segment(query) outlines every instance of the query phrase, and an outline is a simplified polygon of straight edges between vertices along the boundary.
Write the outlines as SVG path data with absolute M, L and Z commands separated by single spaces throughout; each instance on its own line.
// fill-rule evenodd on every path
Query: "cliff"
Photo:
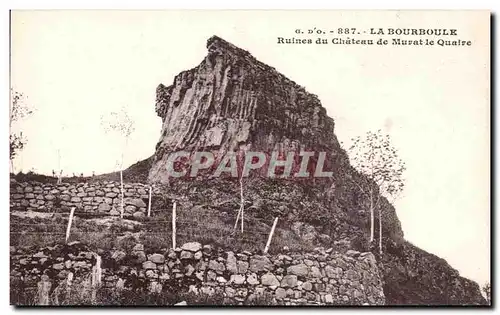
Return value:
M 304 149 L 328 152 L 333 158 L 347 159 L 333 133 L 334 125 L 333 119 L 329 118 L 316 96 L 306 92 L 303 88 L 285 77 L 272 68 L 258 61 L 247 52 L 217 37 L 212 37 L 207 42 L 208 54 L 197 67 L 181 73 L 175 77 L 173 85 L 167 87 L 161 84 L 157 88 L 156 112 L 163 120 L 161 139 L 157 145 L 154 163 L 149 176 L 150 180 L 163 182 L 167 181 L 165 161 L 167 153 L 184 150 L 191 151 L 202 148 L 223 152 L 245 150 L 268 152 L 275 150 L 286 151 Z
M 271 67 L 255 59 L 250 53 L 231 44 L 218 37 L 214 36 L 207 41 L 208 54 L 199 65 L 176 76 L 171 86 L 160 84 L 157 89 L 156 113 L 162 118 L 162 131 L 148 178 L 150 182 L 168 183 L 174 189 L 186 192 L 194 187 L 209 199 L 217 197 L 222 189 L 237 196 L 239 187 L 236 181 L 233 186 L 216 179 L 201 178 L 188 184 L 181 179 L 172 184 L 166 171 L 166 159 L 171 152 L 205 150 L 221 152 L 248 150 L 268 152 L 275 150 L 286 152 L 303 150 L 327 152 L 326 169 L 333 171 L 333 177 L 328 179 L 301 181 L 282 181 L 266 178 L 249 179 L 245 189 L 245 199 L 257 215 L 263 217 L 279 216 L 290 222 L 298 220 L 313 224 L 318 229 L 337 240 L 347 236 L 353 246 L 359 250 L 367 250 L 366 237 L 369 227 L 369 214 L 364 211 L 368 202 L 358 191 L 357 186 L 375 185 L 351 167 L 346 153 L 341 147 L 334 133 L 334 120 L 327 115 L 318 98 Z M 383 267 L 387 304 L 483 304 L 484 300 L 476 283 L 463 278 L 443 260 L 416 247 L 404 240 L 400 222 L 392 205 L 383 199 L 384 248 L 386 253 L 377 259 Z
M 364 185 L 375 185 L 354 171 L 350 165 L 347 155 L 341 147 L 334 133 L 334 120 L 327 115 L 318 98 L 271 67 L 260 62 L 245 51 L 215 36 L 207 41 L 208 54 L 198 66 L 176 76 L 173 84 L 167 87 L 160 83 L 157 90 L 156 112 L 162 119 L 162 131 L 149 175 L 149 181 L 172 184 L 167 173 L 167 158 L 170 153 L 181 151 L 211 150 L 217 152 L 248 150 L 264 152 L 278 151 L 283 152 L 302 150 L 326 153 L 325 169 L 333 171 L 333 178 L 289 182 L 286 186 L 298 196 L 313 192 L 312 198 L 322 201 L 320 207 L 329 209 L 312 213 L 320 215 L 328 210 L 336 218 L 348 215 L 345 219 L 357 221 L 359 226 L 365 227 L 367 214 L 363 210 L 363 204 L 368 202 L 357 191 L 353 183 Z M 401 239 L 404 235 L 392 205 L 384 201 L 384 222 L 388 232 L 393 237 Z M 246 194 L 253 194 L 247 189 L 256 191 L 256 199 L 268 194 L 270 179 L 264 178 L 246 189 Z M 300 203 L 290 201 L 290 206 L 296 214 L 295 219 L 300 219 L 304 212 L 311 213 L 311 209 L 300 208 Z M 282 185 L 283 181 L 276 181 L 276 186 Z M 295 196 L 289 193 L 287 197 L 291 199 Z

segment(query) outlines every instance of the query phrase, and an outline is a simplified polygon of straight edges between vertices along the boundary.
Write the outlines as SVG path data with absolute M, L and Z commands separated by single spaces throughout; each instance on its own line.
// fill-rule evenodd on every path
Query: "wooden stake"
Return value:
M 382 254 L 382 223 L 381 210 L 379 207 L 379 253 Z
M 373 192 L 374 191 L 370 190 L 370 227 L 371 225 L 370 232 L 370 246 L 371 246 L 374 240 L 374 211 L 373 196 Z
M 97 255 L 96 258 L 96 280 L 97 285 L 100 285 L 101 283 L 102 274 L 101 263 L 101 256 Z
M 244 231 L 244 207 L 242 203 L 241 208 L 241 233 L 245 232 Z
M 75 208 L 76 207 L 72 207 L 71 210 L 70 214 L 67 228 L 66 233 L 66 241 L 67 243 L 70 235 L 70 231 L 74 214 Z
M 101 282 L 102 273 L 101 264 L 101 258 L 99 255 L 95 255 L 96 261 L 96 262 L 92 269 L 91 280 L 91 286 L 92 294 L 91 299 L 92 297 L 92 303 L 96 303 L 97 292 L 97 288 L 100 286 Z
M 50 278 L 46 275 L 42 275 L 41 279 L 42 280 L 38 282 L 38 305 L 48 305 L 50 304 L 49 295 L 50 290 L 52 286 L 52 284 L 49 279 Z
M 91 277 L 92 286 L 99 286 L 101 282 L 102 271 L 101 266 L 101 262 L 102 260 L 100 256 L 96 254 L 94 257 L 96 258 L 96 262 L 92 269 L 92 279 Z
M 241 231 L 243 234 L 243 227 L 244 229 L 243 222 L 243 216 L 244 206 L 243 189 L 242 178 L 240 178 L 240 208 L 239 208 L 235 224 L 233 229 L 235 233 L 241 215 L 242 220 L 241 225 Z
M 152 200 L 151 202 L 152 194 L 152 186 L 150 186 L 149 189 L 149 194 L 148 209 L 147 216 L 150 217 L 151 209 L 151 204 Z
M 123 177 L 123 173 L 122 169 L 120 169 L 120 173 L 121 191 L 121 217 L 123 220 L 124 212 L 124 192 Z M 123 161 L 123 158 L 122 156 L 122 160 Z M 122 164 L 124 163 L 122 162 Z
M 273 235 L 275 230 L 276 224 L 277 226 L 278 217 L 276 217 L 273 224 L 271 231 L 269 235 L 267 243 L 264 250 L 264 254 L 266 254 L 268 252 L 269 248 L 272 238 Z
M 172 212 L 172 248 L 175 249 L 176 247 L 176 203 L 175 200 L 173 205 Z
M 241 205 L 240 208 L 239 208 L 236 220 L 234 227 L 234 231 L 235 233 L 238 224 L 241 212 Z
M 67 276 L 66 280 L 66 284 L 65 288 L 66 292 L 66 300 L 69 301 L 71 296 L 71 288 L 73 281 L 74 275 L 71 271 Z
M 244 231 L 244 202 L 243 191 L 243 187 L 242 176 L 240 179 L 240 202 L 241 222 L 241 233 L 245 232 Z

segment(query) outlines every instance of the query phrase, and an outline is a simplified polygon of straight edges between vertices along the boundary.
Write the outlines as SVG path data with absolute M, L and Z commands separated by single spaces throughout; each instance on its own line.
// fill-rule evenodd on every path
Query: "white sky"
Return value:
M 416 245 L 445 259 L 463 275 L 482 283 L 490 280 L 489 132 L 489 13 L 455 12 L 416 13 L 402 12 L 245 12 L 89 11 L 58 11 L 32 12 L 12 12 L 12 87 L 26 94 L 36 113 L 20 126 L 30 141 L 15 164 L 17 169 L 34 170 L 47 174 L 57 167 L 57 149 L 61 151 L 61 164 L 67 174 L 82 172 L 86 175 L 113 171 L 121 151 L 118 138 L 105 134 L 100 126 L 101 116 L 126 106 L 136 125 L 125 159 L 125 166 L 152 155 L 160 134 L 161 120 L 154 112 L 155 88 L 160 83 L 170 86 L 176 74 L 199 64 L 206 54 L 205 42 L 211 35 L 217 35 L 250 52 L 259 60 L 274 67 L 318 97 L 336 123 L 335 135 L 346 144 L 352 137 L 381 128 L 389 133 L 407 166 L 405 195 L 397 204 L 397 212 L 407 239 Z M 276 36 L 293 37 L 295 28 L 330 28 L 347 27 L 366 29 L 373 27 L 441 27 L 458 29 L 459 38 L 474 41 L 473 47 L 374 47 L 327 45 L 320 46 L 298 45 L 276 45 Z

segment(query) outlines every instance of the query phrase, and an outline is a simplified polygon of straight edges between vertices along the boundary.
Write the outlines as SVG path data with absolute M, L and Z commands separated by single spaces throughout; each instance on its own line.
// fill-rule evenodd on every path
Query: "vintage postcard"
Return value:
M 15 10 L 11 11 L 10 74 L 10 300 L 12 305 L 173 306 L 395 306 L 460 305 L 491 306 L 490 153 L 490 11 L 369 11 L 189 10 L 169 11 Z

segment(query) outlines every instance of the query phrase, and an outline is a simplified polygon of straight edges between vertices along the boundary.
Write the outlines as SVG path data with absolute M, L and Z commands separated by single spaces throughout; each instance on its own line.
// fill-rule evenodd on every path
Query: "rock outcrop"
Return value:
M 312 149 L 346 157 L 333 133 L 334 121 L 326 115 L 326 111 L 316 96 L 306 92 L 304 88 L 280 74 L 273 68 L 258 61 L 247 52 L 215 36 L 208 40 L 207 46 L 209 53 L 197 67 L 181 73 L 175 77 L 173 85 L 167 87 L 161 84 L 157 88 L 156 112 L 163 120 L 161 139 L 157 146 L 154 163 L 150 173 L 150 179 L 154 181 L 165 181 L 165 154 L 181 150 L 192 151 L 199 149 L 213 149 L 223 152 L 245 149 L 267 152 L 280 149 Z
M 191 291 L 212 293 L 218 290 L 233 303 L 240 303 L 259 293 L 270 293 L 275 301 L 285 304 L 449 304 L 485 304 L 478 285 L 462 277 L 442 259 L 424 251 L 404 240 L 402 228 L 394 208 L 382 197 L 379 208 L 382 212 L 384 254 L 380 255 L 368 245 L 369 224 L 368 201 L 359 191 L 358 186 L 366 187 L 375 185 L 352 168 L 334 133 L 334 120 L 327 115 L 318 98 L 271 67 L 260 62 L 245 51 L 215 36 L 207 41 L 208 54 L 196 68 L 179 73 L 171 86 L 158 85 L 156 111 L 162 119 L 162 133 L 154 156 L 127 169 L 125 179 L 144 178 L 143 174 L 147 169 L 149 182 L 169 185 L 168 190 L 157 184 L 153 192 L 153 208 L 162 211 L 171 207 L 155 206 L 155 200 L 162 200 L 166 191 L 173 196 L 183 196 L 193 205 L 221 205 L 228 202 L 235 210 L 240 201 L 240 184 L 236 178 L 213 178 L 203 175 L 193 180 L 179 178 L 173 181 L 168 177 L 166 164 L 168 155 L 180 151 L 213 151 L 218 158 L 231 151 L 290 152 L 307 151 L 328 153 L 324 168 L 333 172 L 333 178 L 288 180 L 255 176 L 243 179 L 246 212 L 255 218 L 271 222 L 278 215 L 282 224 L 290 227 L 290 233 L 311 245 L 320 243 L 330 247 L 352 249 L 343 254 L 334 251 L 266 256 L 249 253 L 211 252 L 199 243 L 189 243 L 178 249 L 149 252 L 139 243 L 129 252 L 118 250 L 103 255 L 103 286 L 111 289 L 141 286 L 153 291 L 184 283 Z M 101 175 L 88 183 L 64 183 L 59 185 L 49 182 L 11 180 L 11 210 L 49 212 L 77 207 L 78 216 L 85 213 L 120 214 L 114 209 L 119 203 L 118 173 Z M 70 274 L 78 277 L 91 271 L 95 262 L 94 254 L 79 242 L 69 246 L 55 246 L 39 249 L 11 248 L 11 276 L 23 282 L 37 282 L 42 274 L 49 275 L 53 282 L 63 281 Z M 144 216 L 149 197 L 146 184 L 125 184 L 125 214 L 136 217 Z
M 207 41 L 208 54 L 199 65 L 176 76 L 173 84 L 167 87 L 160 83 L 157 90 L 156 112 L 162 119 L 162 130 L 148 178 L 151 182 L 171 184 L 166 161 L 170 153 L 181 151 L 215 151 L 217 157 L 232 151 L 286 152 L 309 151 L 326 153 L 325 169 L 333 172 L 333 178 L 297 180 L 285 187 L 279 182 L 280 188 L 269 187 L 273 181 L 269 177 L 254 183 L 244 193 L 252 195 L 251 189 L 263 199 L 272 190 L 287 188 L 282 193 L 287 198 L 304 196 L 307 192 L 317 199 L 331 212 L 330 220 L 339 219 L 358 222 L 365 229 L 369 214 L 362 210 L 369 201 L 360 194 L 357 186 L 376 185 L 360 175 L 351 167 L 346 153 L 341 147 L 334 133 L 334 120 L 327 115 L 318 98 L 274 69 L 255 59 L 250 53 L 214 36 Z M 393 237 L 402 239 L 403 235 L 400 223 L 392 206 L 383 199 L 382 203 L 384 228 Z M 296 216 L 289 220 L 300 221 L 305 211 L 319 218 L 318 211 L 303 208 L 295 210 Z M 294 202 L 294 206 L 300 207 L 300 203 Z M 276 212 L 268 215 L 284 214 Z
M 451 267 L 445 260 L 423 250 L 406 241 L 398 245 L 390 239 L 387 243 L 387 252 L 379 259 L 385 282 L 384 289 L 387 304 L 398 305 L 484 305 L 485 301 L 481 293 L 479 285 L 473 281 L 460 276 L 458 271 Z
M 160 84 L 157 89 L 156 113 L 163 119 L 162 132 L 149 174 L 149 181 L 171 184 L 166 167 L 167 156 L 171 153 L 181 151 L 212 150 L 223 154 L 230 151 L 303 151 L 327 152 L 326 168 L 334 173 L 333 178 L 303 183 L 298 182 L 277 182 L 273 179 L 262 179 L 250 181 L 245 187 L 245 197 L 264 216 L 281 216 L 291 221 L 302 221 L 306 224 L 314 224 L 334 242 L 342 237 L 337 233 L 338 227 L 348 227 L 342 231 L 365 231 L 352 235 L 351 244 L 360 250 L 368 250 L 365 239 L 369 228 L 369 214 L 364 210 L 368 201 L 358 190 L 358 186 L 376 185 L 350 167 L 348 156 L 340 145 L 334 133 L 334 120 L 327 115 L 318 98 L 271 67 L 255 59 L 250 53 L 214 36 L 207 41 L 208 54 L 199 65 L 176 76 L 171 86 Z M 385 254 L 377 259 L 382 264 L 388 304 L 484 304 L 478 285 L 460 277 L 446 262 L 411 245 L 404 240 L 401 225 L 391 204 L 383 198 L 381 203 Z M 238 186 L 207 179 L 206 183 L 192 183 L 199 194 L 211 198 L 218 190 L 238 196 Z M 187 189 L 181 185 L 171 189 Z

